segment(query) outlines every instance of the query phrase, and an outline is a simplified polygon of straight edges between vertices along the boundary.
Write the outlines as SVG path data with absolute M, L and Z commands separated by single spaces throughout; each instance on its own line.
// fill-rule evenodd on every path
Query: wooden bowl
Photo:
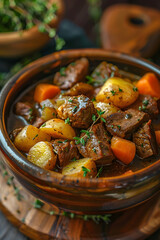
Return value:
M 38 28 L 39 27 L 35 26 L 28 30 L 14 32 L 4 33 L 0 33 L 0 57 L 11 58 L 15 58 L 24 56 L 29 54 L 41 48 L 48 42 L 50 38 L 49 38 L 48 34 L 39 32 Z M 60 21 L 62 17 L 64 10 L 63 0 L 49 0 L 52 2 L 57 4 L 58 8 L 57 14 L 55 18 L 51 21 L 50 26 L 54 28 L 57 28 Z
M 13 103 L 22 91 L 46 77 L 51 76 L 56 72 L 58 68 L 63 66 L 81 57 L 88 57 L 92 68 L 102 61 L 105 60 L 116 65 L 121 69 L 126 70 L 130 72 L 141 76 L 147 72 L 154 72 L 160 80 L 160 71 L 159 67 L 143 59 L 138 59 L 128 55 L 119 53 L 96 49 L 82 49 L 80 50 L 71 50 L 58 52 L 42 58 L 27 66 L 12 78 L 3 89 L 0 96 L 1 100 L 0 105 L 0 139 L 1 157 L 21 184 L 33 194 L 34 196 L 63 209 L 80 213 L 98 214 L 113 213 L 117 216 L 113 220 L 114 230 L 117 225 L 116 236 L 112 231 L 111 239 L 142 239 L 144 238 L 137 238 L 144 234 L 136 232 L 138 228 L 147 220 L 151 225 L 149 234 L 153 233 L 160 225 L 159 220 L 154 222 L 152 227 L 153 217 L 160 216 L 160 208 L 153 214 L 153 212 L 160 201 L 159 188 L 160 190 L 160 160 L 147 167 L 132 174 L 108 178 L 90 179 L 83 179 L 64 176 L 59 173 L 44 170 L 32 164 L 15 148 L 8 135 L 8 128 L 10 119 L 8 117 L 11 107 Z M 141 205 L 143 214 L 139 215 L 139 209 L 137 205 Z M 139 220 L 132 221 L 131 216 L 126 214 L 132 211 L 132 218 Z M 124 238 L 124 234 L 128 234 L 132 238 Z M 127 224 L 128 228 L 124 232 L 124 224 Z M 147 219 L 142 215 L 147 213 Z M 133 238 L 131 234 L 138 234 Z

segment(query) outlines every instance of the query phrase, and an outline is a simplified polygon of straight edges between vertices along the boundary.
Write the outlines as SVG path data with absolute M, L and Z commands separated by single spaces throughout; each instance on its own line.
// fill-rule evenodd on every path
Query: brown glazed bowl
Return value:
M 136 212 L 140 213 L 139 206 L 146 207 L 135 220 L 133 224 L 135 229 L 140 225 L 143 217 L 143 213 L 148 214 L 150 208 L 153 210 L 160 200 L 159 189 L 160 191 L 160 160 L 149 166 L 132 174 L 115 177 L 94 179 L 83 179 L 64 176 L 58 173 L 44 170 L 27 161 L 22 155 L 14 146 L 9 137 L 7 130 L 10 119 L 8 118 L 11 107 L 17 97 L 27 88 L 31 85 L 47 77 L 52 77 L 59 66 L 63 66 L 81 57 L 88 57 L 91 67 L 95 66 L 101 61 L 105 60 L 118 66 L 119 68 L 141 76 L 147 72 L 154 72 L 160 80 L 160 68 L 152 63 L 145 60 L 136 58 L 125 54 L 96 49 L 81 49 L 79 50 L 71 50 L 58 52 L 39 59 L 26 67 L 17 74 L 6 84 L 1 93 L 0 98 L 0 146 L 1 150 L 0 154 L 1 158 L 9 168 L 21 184 L 32 194 L 38 198 L 55 205 L 63 209 L 75 212 L 92 214 L 117 213 L 119 217 L 131 211 L 132 217 Z M 150 234 L 160 226 L 160 220 L 151 228 Z M 120 239 L 141 239 L 139 238 L 117 238 Z M 156 216 L 160 217 L 160 207 L 159 209 Z M 127 221 L 131 220 L 131 216 L 129 216 Z M 124 225 L 124 219 L 122 221 Z
M 50 38 L 49 38 L 48 34 L 39 32 L 38 28 L 39 27 L 35 26 L 28 30 L 14 32 L 4 33 L 0 33 L 0 57 L 11 58 L 15 58 L 24 56 L 29 54 L 41 48 L 48 42 Z M 57 14 L 55 18 L 51 21 L 50 26 L 54 28 L 57 28 L 62 17 L 64 11 L 64 7 L 63 0 L 49 0 L 49 2 L 57 4 L 58 8 Z

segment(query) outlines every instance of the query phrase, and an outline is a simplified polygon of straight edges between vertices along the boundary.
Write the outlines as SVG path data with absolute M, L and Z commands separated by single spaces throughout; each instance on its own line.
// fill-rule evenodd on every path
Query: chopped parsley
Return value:
M 142 109 L 141 105 L 140 107 L 139 105 L 139 111 L 143 110 Z
M 69 124 L 70 125 L 71 124 L 69 116 L 66 120 L 65 118 L 65 124 Z
M 110 91 L 114 97 L 115 93 L 116 95 L 116 91 L 112 90 Z
M 72 103 L 74 101 L 70 99 L 67 101 Z
M 146 106 L 142 105 L 142 110 L 146 110 Z
M 91 170 L 83 166 L 82 165 L 83 176 L 86 177 L 87 173 L 91 172 Z
M 62 76 L 66 76 L 65 70 L 66 72 L 66 67 L 62 67 L 59 72 L 60 72 L 61 77 Z
M 87 81 L 88 79 L 87 83 L 90 84 L 94 83 L 95 79 L 94 81 L 94 78 L 88 75 L 89 76 L 86 76 Z
M 145 99 L 147 100 L 143 100 L 143 102 L 142 102 L 144 106 L 148 106 L 149 102 L 149 100 Z
M 112 126 L 111 124 L 111 128 L 114 128 L 113 124 Z
M 96 101 L 95 96 L 93 99 L 92 97 L 92 102 Z
M 137 87 L 133 87 L 133 91 L 136 92 L 138 91 L 138 88 Z
M 91 149 L 96 153 L 96 149 L 95 148 Z
M 38 137 L 38 134 L 36 134 L 32 140 L 36 140 L 34 139 Z
M 141 146 L 143 149 L 144 146 L 142 142 Z
M 117 126 L 120 131 L 121 127 L 120 124 L 119 126 L 118 124 Z
M 43 111 L 45 107 L 45 104 L 43 104 L 42 109 Z
M 46 125 L 46 123 L 45 123 L 41 125 L 41 127 L 45 127 Z
M 40 209 L 44 206 L 44 203 L 38 199 L 36 199 L 33 205 L 35 207 L 33 208 Z
M 123 92 L 124 91 L 120 88 L 119 87 L 119 92 Z

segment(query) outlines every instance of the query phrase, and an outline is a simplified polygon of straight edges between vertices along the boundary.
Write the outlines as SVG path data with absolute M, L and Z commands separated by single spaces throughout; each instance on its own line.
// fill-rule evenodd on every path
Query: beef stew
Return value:
M 25 154 L 28 160 L 41 167 L 41 161 L 37 161 L 44 155 L 53 156 L 48 158 L 49 162 L 45 164 L 45 169 L 76 176 L 75 167 L 76 161 L 77 163 L 79 176 L 88 177 L 102 177 L 115 176 L 123 174 L 130 174 L 153 163 L 158 157 L 158 145 L 156 141 L 154 130 L 154 119 L 157 119 L 159 114 L 157 92 L 156 97 L 146 94 L 141 94 L 135 82 L 122 75 L 117 67 L 103 61 L 89 76 L 89 63 L 86 58 L 82 58 L 60 69 L 55 75 L 52 84 L 46 82 L 45 94 L 37 91 L 37 86 L 23 95 L 16 103 L 14 107 L 14 121 L 11 134 L 11 138 L 18 150 Z M 119 149 L 115 149 L 112 144 L 113 137 L 117 137 Z M 130 163 L 125 160 L 130 157 L 131 152 L 129 152 L 130 146 L 133 146 L 133 158 Z M 140 150 L 140 144 L 138 139 L 143 135 L 141 146 L 144 145 L 143 151 Z M 67 172 L 63 169 L 71 164 L 74 168 Z M 36 148 L 37 143 L 42 146 L 42 155 L 40 153 L 39 146 Z M 87 168 L 82 164 L 86 161 L 82 159 L 87 159 Z M 24 130 L 27 125 L 31 131 Z M 32 161 L 33 153 L 34 151 L 34 161 Z M 25 140 L 22 138 L 26 133 Z M 125 145 L 122 139 L 126 140 Z M 98 171 L 101 174 L 94 174 Z M 27 147 L 23 146 L 27 143 Z M 59 86 L 59 91 L 56 90 Z M 49 87 L 56 85 L 55 87 Z

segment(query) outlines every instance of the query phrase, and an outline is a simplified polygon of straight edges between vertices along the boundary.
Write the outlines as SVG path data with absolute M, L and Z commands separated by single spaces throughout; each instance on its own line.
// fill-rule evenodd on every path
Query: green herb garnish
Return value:
M 66 120 L 65 118 L 65 123 L 70 125 L 71 124 L 69 116 Z
M 59 72 L 60 72 L 61 77 L 62 76 L 66 76 L 66 72 L 64 71 L 66 71 L 66 67 L 62 67 Z
M 149 100 L 145 99 L 147 100 L 143 100 L 143 102 L 142 102 L 144 106 L 148 106 L 149 102 Z
M 137 87 L 133 87 L 133 91 L 136 92 L 138 91 L 138 88 Z
M 34 138 L 31 140 L 36 140 L 34 139 L 38 137 L 38 134 L 36 134 Z
M 41 127 L 45 127 L 46 125 L 46 123 L 45 123 L 41 125 Z
M 86 177 L 87 175 L 87 173 L 91 172 L 91 170 L 83 166 L 82 165 L 83 176 Z
M 93 114 L 92 117 L 93 122 L 97 121 L 96 120 L 96 115 Z
M 35 207 L 33 208 L 40 209 L 44 206 L 44 203 L 38 199 L 36 199 L 33 205 Z
M 112 90 L 110 91 L 114 97 L 115 93 L 116 95 L 116 91 Z
M 96 178 L 100 178 L 99 177 L 103 170 L 103 167 L 104 166 L 100 167 L 97 173 Z

